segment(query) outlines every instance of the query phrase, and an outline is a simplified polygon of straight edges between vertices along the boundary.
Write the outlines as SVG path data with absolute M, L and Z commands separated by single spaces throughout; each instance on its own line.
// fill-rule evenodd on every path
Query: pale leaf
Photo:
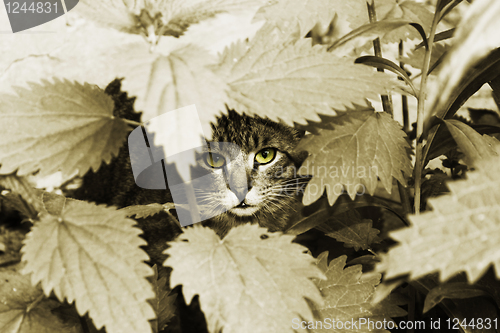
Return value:
M 391 193 L 393 177 L 405 185 L 404 174 L 411 175 L 411 163 L 407 150 L 409 146 L 405 139 L 405 134 L 398 123 L 385 113 L 366 111 L 349 113 L 336 119 L 333 126 L 334 130 L 320 129 L 318 135 L 311 135 L 305 138 L 299 143 L 298 150 L 302 149 L 307 150 L 310 154 L 299 171 L 299 174 L 313 176 L 306 189 L 303 201 L 307 205 L 320 198 L 326 188 L 329 201 L 331 206 L 336 200 L 345 190 L 353 199 L 357 194 L 374 193 L 379 178 L 386 191 Z
M 191 25 L 213 17 L 222 13 L 232 13 L 245 11 L 256 12 L 259 7 L 267 2 L 266 0 L 146 0 L 110 0 L 98 2 L 87 0 L 82 0 L 77 12 L 85 17 L 97 22 L 102 25 L 133 34 L 144 34 L 154 42 L 158 39 L 152 35 L 167 35 L 177 37 L 181 36 Z
M 428 5 L 424 3 L 411 0 L 406 0 L 402 1 L 398 0 L 375 0 L 375 6 L 377 18 L 379 21 L 383 20 L 404 19 L 421 25 L 426 31 L 431 26 L 434 15 L 428 8 Z M 422 39 L 421 35 L 412 26 L 408 26 L 403 28 L 389 32 L 382 37 L 383 43 L 396 43 L 401 40 L 405 40 L 409 38 L 414 39 Z M 356 0 L 360 2 L 364 0 Z
M 500 13 L 500 2 L 496 0 L 477 0 L 472 4 L 463 18 L 454 34 L 454 45 L 448 53 L 443 62 L 443 66 L 438 77 L 438 84 L 431 96 L 429 96 L 428 110 L 432 110 L 426 116 L 427 120 L 436 114 L 440 117 L 443 117 L 447 110 L 445 108 L 448 103 L 451 96 L 471 77 L 478 74 L 482 69 L 474 67 L 492 51 L 500 46 L 500 34 L 497 33 L 500 29 L 500 20 L 498 20 Z
M 389 74 L 379 73 L 366 65 L 354 64 L 353 60 L 338 57 L 326 51 L 325 47 L 318 45 L 312 47 L 310 41 L 302 40 L 295 43 L 282 43 L 279 35 L 268 26 L 260 30 L 247 46 L 242 42 L 234 44 L 224 52 L 219 69 L 220 76 L 225 76 L 229 85 L 229 107 L 238 111 L 269 118 L 276 121 L 281 120 L 292 126 L 296 123 L 306 126 L 307 120 L 320 121 L 318 114 L 333 116 L 337 114 L 335 110 L 344 111 L 355 104 L 360 105 L 367 105 L 366 98 L 379 98 L 379 94 L 386 94 L 391 90 L 399 90 L 402 84 L 395 82 Z
M 130 206 L 120 209 L 125 212 L 126 216 L 131 217 L 136 216 L 136 218 L 141 219 L 139 218 L 144 218 L 155 215 L 163 211 L 164 209 L 163 205 L 156 203 L 152 203 L 154 204 L 142 205 L 138 205 Z
M 321 304 L 321 297 L 310 277 L 322 278 L 322 273 L 314 266 L 314 259 L 304 252 L 307 248 L 291 242 L 294 237 L 277 233 L 269 233 L 266 229 L 253 225 L 246 224 L 232 229 L 224 239 L 220 240 L 213 230 L 196 225 L 185 230 L 166 252 L 169 256 L 164 265 L 172 267 L 171 286 L 182 284 L 185 300 L 190 301 L 197 293 L 200 297 L 200 304 L 206 318 L 209 331 L 216 332 L 223 327 L 225 333 L 238 332 L 292 332 L 291 323 L 293 318 L 300 317 L 312 320 L 312 313 L 304 297 Z
M 318 23 L 326 27 L 333 19 L 336 12 L 341 20 L 347 20 L 350 24 L 351 28 L 355 28 L 362 24 L 365 20 L 368 20 L 368 15 L 366 9 L 366 4 L 361 1 L 327 0 L 279 0 L 261 8 L 256 15 L 256 19 L 265 19 L 269 22 L 275 25 L 283 31 L 289 31 L 295 29 L 298 25 L 300 37 L 304 36 Z
M 135 108 L 144 111 L 142 121 L 147 122 L 146 126 L 155 136 L 154 141 L 155 145 L 163 147 L 166 158 L 177 153 L 198 147 L 203 145 L 202 137 L 209 137 L 211 133 L 210 123 L 215 121 L 217 115 L 226 110 L 225 102 L 227 98 L 225 82 L 214 73 L 208 66 L 212 57 L 204 50 L 191 45 L 174 51 L 167 55 L 152 53 L 139 45 L 133 44 L 116 53 L 117 62 L 123 65 L 120 70 L 120 75 L 124 76 L 123 87 L 129 94 L 137 96 Z M 178 169 L 185 180 L 189 180 L 189 168 L 183 166 Z M 194 155 L 189 162 L 194 163 Z M 161 115 L 165 115 L 156 119 L 152 119 Z
M 65 298 L 70 303 L 75 301 L 79 315 L 89 314 L 98 329 L 105 326 L 108 333 L 125 332 L 151 332 L 151 328 L 148 320 L 153 319 L 155 315 L 147 300 L 155 296 L 145 276 L 152 275 L 151 268 L 143 262 L 150 258 L 138 247 L 146 244 L 139 236 L 141 230 L 134 227 L 135 221 L 126 218 L 124 213 L 112 208 L 74 200 L 67 200 L 59 216 L 45 214 L 26 237 L 22 260 L 26 262 L 25 273 L 32 273 L 32 284 L 40 283 L 46 295 L 53 291 L 62 302 Z
M 465 271 L 471 283 L 476 282 L 492 263 L 499 278 L 500 276 L 500 193 L 498 189 L 500 185 L 500 164 L 497 157 L 491 160 L 478 162 L 478 170 L 467 173 L 468 179 L 447 183 L 451 194 L 429 199 L 429 204 L 434 210 L 418 215 L 410 215 L 411 226 L 397 231 L 391 232 L 390 236 L 399 243 L 386 254 L 382 256 L 382 261 L 378 267 L 378 271 L 385 271 L 387 278 L 409 274 L 411 279 L 416 279 L 425 275 L 438 272 L 442 281 L 446 280 L 460 272 Z
M 17 96 L 3 94 L 0 106 L 0 131 L 2 135 L 0 142 L 0 173 L 7 174 L 16 171 L 18 175 L 26 175 L 38 171 L 40 176 L 51 174 L 60 170 L 64 176 L 69 176 L 78 170 L 79 175 L 84 175 L 90 167 L 96 171 L 103 161 L 108 162 L 116 155 L 128 131 L 127 124 L 120 119 L 113 116 L 113 100 L 96 86 L 54 79 L 54 83 L 44 81 L 40 84 L 30 83 L 30 89 L 17 88 Z

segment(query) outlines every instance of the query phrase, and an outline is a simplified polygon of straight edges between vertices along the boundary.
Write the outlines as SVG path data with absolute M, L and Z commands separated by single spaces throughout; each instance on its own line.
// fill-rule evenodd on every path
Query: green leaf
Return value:
M 292 126 L 296 123 L 306 126 L 307 120 L 320 121 L 318 114 L 333 116 L 337 114 L 335 110 L 344 111 L 356 104 L 367 105 L 366 98 L 379 98 L 379 94 L 386 94 L 391 90 L 398 90 L 403 86 L 387 73 L 379 73 L 369 67 L 358 64 L 354 64 L 352 60 L 337 57 L 331 53 L 327 52 L 324 46 L 317 45 L 312 47 L 310 41 L 306 39 L 293 43 L 283 43 L 277 33 L 267 26 L 261 29 L 248 45 L 242 42 L 234 44 L 224 52 L 219 69 L 219 75 L 226 76 L 229 87 L 229 107 L 238 111 L 269 118 L 276 121 L 281 120 Z
M 377 236 L 380 232 L 379 230 L 372 228 L 372 221 L 367 219 L 362 219 L 358 212 L 352 210 L 345 213 L 333 217 L 327 222 L 319 227 L 318 229 L 328 234 L 326 235 L 333 238 L 340 242 L 343 242 L 345 247 L 349 247 L 354 248 L 355 251 L 371 249 L 371 244 L 380 242 L 381 240 Z
M 434 89 L 435 93 L 429 96 L 429 104 L 431 112 L 427 115 L 426 120 L 435 115 L 439 118 L 444 118 L 448 111 L 450 100 L 454 100 L 457 93 L 465 89 L 466 83 L 470 83 L 470 78 L 476 76 L 487 68 L 483 65 L 477 68 L 474 68 L 492 51 L 500 46 L 500 36 L 498 32 L 500 28 L 500 21 L 497 19 L 500 14 L 500 2 L 493 0 L 480 0 L 474 2 L 470 7 L 466 15 L 458 26 L 454 36 L 454 44 L 444 61 L 443 67 L 438 78 L 438 86 Z
M 7 333 L 52 333 L 56 332 L 79 333 L 83 331 L 78 320 L 70 320 L 66 317 L 64 321 L 51 311 L 60 306 L 59 302 L 45 298 L 41 289 L 31 285 L 29 276 L 21 275 L 18 271 L 20 265 L 14 266 L 0 267 L 0 293 L 1 297 L 0 308 L 0 331 Z
M 336 12 L 342 20 L 346 19 L 351 23 L 351 27 L 356 27 L 363 21 L 363 17 L 360 13 L 366 13 L 366 7 L 361 1 L 323 0 L 281 0 L 273 2 L 266 6 L 262 7 L 256 15 L 255 19 L 265 19 L 277 27 L 284 32 L 292 30 L 299 26 L 299 37 L 303 37 L 318 23 L 326 27 L 332 21 Z M 364 14 L 364 18 L 368 20 L 368 15 Z
M 165 210 L 165 209 L 169 209 L 163 205 L 156 203 L 152 203 L 154 204 L 142 205 L 138 205 L 130 206 L 120 209 L 124 211 L 127 217 L 131 217 L 135 215 L 138 219 L 144 218 L 155 215 Z M 174 208 L 176 207 L 172 204 L 171 203 L 170 209 Z
M 310 277 L 322 278 L 322 273 L 314 266 L 314 258 L 304 252 L 307 248 L 292 242 L 294 237 L 277 233 L 270 233 L 264 228 L 247 224 L 232 229 L 222 241 L 211 229 L 196 225 L 192 228 L 186 228 L 176 241 L 170 243 L 171 247 L 164 252 L 170 256 L 163 265 L 172 267 L 171 286 L 182 284 L 185 300 L 190 301 L 195 294 L 199 294 L 200 304 L 206 318 L 209 332 L 217 332 L 222 327 L 226 333 L 236 332 L 293 332 L 290 324 L 293 318 L 301 317 L 313 320 L 312 313 L 304 297 L 319 303 L 323 302 Z
M 32 273 L 32 281 L 34 285 L 40 282 L 46 295 L 52 292 L 62 301 L 66 298 L 69 303 L 75 301 L 78 313 L 83 316 L 87 311 L 98 329 L 105 325 L 108 333 L 123 332 L 151 332 L 149 321 L 156 316 L 146 300 L 154 297 L 154 293 L 145 277 L 152 275 L 151 268 L 143 262 L 149 259 L 145 252 L 138 247 L 146 244 L 139 236 L 141 230 L 134 227 L 135 221 L 126 218 L 124 213 L 112 208 L 74 200 L 67 200 L 59 216 L 45 214 L 27 236 L 22 252 L 26 266 L 23 272 Z
M 457 120 L 451 119 L 449 120 L 443 120 L 462 153 L 465 153 L 465 160 L 468 166 L 474 166 L 479 159 L 487 159 L 498 155 L 494 147 L 494 146 L 500 146 L 500 142 L 494 138 L 490 137 L 497 144 L 492 144 L 480 134 L 466 124 Z
M 187 46 L 176 50 L 167 55 L 152 53 L 139 44 L 131 44 L 117 51 L 116 56 L 117 62 L 121 64 L 120 75 L 125 77 L 122 86 L 129 94 L 137 96 L 135 108 L 143 111 L 142 120 L 146 122 L 160 115 L 176 110 L 175 114 L 170 112 L 170 118 L 162 122 L 166 118 L 159 118 L 161 122 L 145 123 L 148 132 L 155 133 L 154 144 L 158 146 L 163 146 L 166 158 L 179 152 L 187 151 L 204 145 L 201 137 L 210 137 L 211 131 L 210 123 L 215 121 L 217 115 L 226 110 L 226 83 L 209 68 L 212 58 L 208 52 L 195 46 Z M 189 180 L 189 169 L 184 165 L 177 168 L 185 180 Z M 200 122 L 197 122 L 190 110 L 194 104 Z M 194 152 L 187 163 L 195 164 Z M 187 109 L 177 110 L 184 107 Z
M 415 68 L 421 69 L 424 62 L 425 52 L 426 54 L 426 48 L 418 48 L 406 56 L 402 57 L 400 60 L 406 64 L 410 65 Z M 446 44 L 439 44 L 435 43 L 432 48 L 431 59 L 430 63 L 433 65 L 442 60 L 442 56 L 449 50 L 450 46 Z
M 354 63 L 359 63 L 363 64 L 380 69 L 384 70 L 388 70 L 394 73 L 403 79 L 405 83 L 409 85 L 412 90 L 414 98 L 415 96 L 416 98 L 419 94 L 416 88 L 413 84 L 407 73 L 401 67 L 397 65 L 393 62 L 387 59 L 381 57 L 373 56 L 363 56 L 356 59 Z
M 326 189 L 331 206 L 345 190 L 353 200 L 358 192 L 367 192 L 372 195 L 376 189 L 378 177 L 387 192 L 391 193 L 393 178 L 405 184 L 403 173 L 407 175 L 411 174 L 411 163 L 407 151 L 409 146 L 405 139 L 405 134 L 398 123 L 385 113 L 366 111 L 351 112 L 337 119 L 333 124 L 334 130 L 319 130 L 319 135 L 311 135 L 303 139 L 297 148 L 307 150 L 311 154 L 302 165 L 299 174 L 313 176 L 306 189 L 303 201 L 306 205 L 316 201 Z
M 61 215 L 67 200 L 69 201 L 74 199 L 65 198 L 64 196 L 49 192 L 42 192 L 41 197 L 42 203 L 43 201 L 44 211 L 52 215 Z
M 409 274 L 411 279 L 417 279 L 422 276 L 439 271 L 442 282 L 462 271 L 467 272 L 468 280 L 472 283 L 477 280 L 488 268 L 493 263 L 497 277 L 500 277 L 500 193 L 498 189 L 500 185 L 500 165 L 498 157 L 490 160 L 478 162 L 478 170 L 466 173 L 469 179 L 446 183 L 450 189 L 450 194 L 428 200 L 434 210 L 420 215 L 410 215 L 411 227 L 392 232 L 390 236 L 399 243 L 386 254 L 382 256 L 382 262 L 378 267 L 378 271 L 385 271 L 387 279 L 404 274 Z
M 376 304 L 372 304 L 372 300 L 376 287 L 380 281 L 380 275 L 368 278 L 362 276 L 362 265 L 357 265 L 345 268 L 346 260 L 347 256 L 342 256 L 335 259 L 328 263 L 328 252 L 324 252 L 318 256 L 317 263 L 318 267 L 326 274 L 328 280 L 316 282 L 325 300 L 325 306 L 315 308 L 315 312 L 322 320 L 329 318 L 336 321 L 349 322 L 364 318 L 374 321 L 392 321 L 390 317 L 397 317 L 405 315 L 406 311 L 397 306 L 398 304 L 388 299 Z M 371 332 L 367 325 L 359 327 L 355 332 Z M 324 327 L 321 329 L 314 329 L 313 332 L 329 332 L 332 330 Z M 353 331 L 353 328 L 349 329 L 343 328 L 334 331 L 346 333 Z
M 115 0 L 110 0 L 97 2 L 93 2 L 89 0 L 81 0 L 76 8 L 77 12 L 84 17 L 92 20 L 104 26 L 111 27 L 124 32 L 133 33 L 140 33 L 139 17 L 141 9 L 141 1 Z
M 476 297 L 481 296 L 489 296 L 488 292 L 485 289 L 475 285 L 471 285 L 467 283 L 461 282 L 452 282 L 448 283 L 442 284 L 430 290 L 426 296 L 424 304 L 423 313 L 427 312 L 442 301 L 442 300 L 447 298 L 454 299 L 464 299 Z
M 165 275 L 158 280 L 158 270 L 156 264 L 153 267 L 154 275 L 150 278 L 155 294 L 155 299 L 150 301 L 156 314 L 156 318 L 152 324 L 153 329 L 153 333 L 157 333 L 161 331 L 166 327 L 168 323 L 173 317 L 175 313 L 175 300 L 178 294 L 172 294 L 168 287 L 167 276 Z
M 39 193 L 29 181 L 24 177 L 19 177 L 13 174 L 8 175 L 0 175 L 0 187 L 11 191 L 11 193 L 3 196 L 8 200 L 11 199 L 10 201 L 14 204 L 14 208 L 30 218 L 35 218 L 39 212 L 43 210 L 43 205 Z M 23 200 L 18 200 L 11 194 L 18 194 Z M 28 205 L 24 204 L 28 202 Z
M 434 14 L 426 8 L 428 8 L 426 4 L 412 0 L 406 0 L 402 1 L 398 0 L 375 0 L 377 18 L 379 21 L 386 20 L 402 19 L 417 23 L 425 29 L 427 29 L 431 26 Z M 412 27 L 408 26 L 397 30 L 391 31 L 382 37 L 383 43 L 396 43 L 401 40 L 422 38 L 419 32 L 418 32 Z
M 133 34 L 145 34 L 153 43 L 158 39 L 154 36 L 167 35 L 177 37 L 181 36 L 191 25 L 213 17 L 221 13 L 235 12 L 244 10 L 256 12 L 259 6 L 265 4 L 266 0 L 162 0 L 158 1 L 152 0 L 133 1 L 123 0 L 110 0 L 98 2 L 87 0 L 81 0 L 77 10 L 82 15 L 102 25 Z
M 96 171 L 104 159 L 107 164 L 118 151 L 127 134 L 127 124 L 120 119 L 113 116 L 113 100 L 96 86 L 54 79 L 54 83 L 44 80 L 41 84 L 29 83 L 31 89 L 17 88 L 17 96 L 2 94 L 0 108 L 0 131 L 2 135 L 0 142 L 0 173 L 7 174 L 16 171 L 21 176 L 38 171 L 40 176 L 48 175 L 60 170 L 65 178 L 77 171 L 81 177 L 91 168 Z
M 367 42 L 383 36 L 389 32 L 399 28 L 410 24 L 411 22 L 407 20 L 384 20 L 363 25 L 348 33 L 334 42 L 331 46 L 328 47 L 328 50 L 339 56 L 347 55 L 356 48 L 365 45 Z

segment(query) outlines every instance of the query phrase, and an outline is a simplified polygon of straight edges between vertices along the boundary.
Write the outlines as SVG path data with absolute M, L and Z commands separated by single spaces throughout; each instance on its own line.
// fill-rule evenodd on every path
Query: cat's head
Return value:
M 293 214 L 298 192 L 304 187 L 308 179 L 297 175 L 298 169 L 305 156 L 294 149 L 304 134 L 293 128 L 265 119 L 240 115 L 230 110 L 227 115 L 222 115 L 212 127 L 213 131 L 209 146 L 202 152 L 197 154 L 197 164 L 192 171 L 194 178 L 193 184 L 201 215 L 212 217 L 208 223 L 221 234 L 225 234 L 230 228 L 241 223 L 256 222 L 273 230 L 281 229 L 290 215 Z M 204 180 L 197 182 L 195 178 Z

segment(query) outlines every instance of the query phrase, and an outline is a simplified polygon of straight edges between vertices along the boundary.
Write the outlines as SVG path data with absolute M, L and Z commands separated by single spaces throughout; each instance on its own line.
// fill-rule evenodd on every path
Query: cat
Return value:
M 308 153 L 293 150 L 305 132 L 258 116 L 253 117 L 230 110 L 226 114 L 222 114 L 212 125 L 212 138 L 208 139 L 210 151 L 196 154 L 197 164 L 191 170 L 193 175 L 200 174 L 209 175 L 209 181 L 204 181 L 203 186 L 195 187 L 195 192 L 201 215 L 213 216 L 202 223 L 210 227 L 222 238 L 235 226 L 245 223 L 256 223 L 272 231 L 283 230 L 291 216 L 296 213 L 297 204 L 300 200 L 300 191 L 310 178 L 298 176 L 297 171 Z M 172 195 L 169 190 L 154 190 L 142 188 L 136 185 L 131 168 L 128 148 L 125 144 L 110 164 L 103 164 L 97 172 L 90 171 L 83 177 L 83 185 L 72 195 L 76 198 L 114 206 L 121 208 L 126 206 L 173 202 Z M 149 244 L 146 250 L 154 263 L 161 264 L 166 257 L 161 253 L 166 247 L 165 242 L 173 239 L 182 231 L 169 214 L 159 214 L 159 216 L 145 219 L 138 219 L 139 226 L 144 232 L 143 236 Z M 133 109 L 134 98 L 129 98 L 126 93 L 121 91 L 121 81 L 117 79 L 110 83 L 104 92 L 113 98 L 115 106 L 113 115 L 139 122 L 141 114 Z
M 222 114 L 212 125 L 212 133 L 207 150 L 196 154 L 197 163 L 191 170 L 192 175 L 209 175 L 200 187 L 193 182 L 197 203 L 202 216 L 211 216 L 201 224 L 212 228 L 222 239 L 233 227 L 246 223 L 256 223 L 272 231 L 279 231 L 284 229 L 290 217 L 296 213 L 300 202 L 300 191 L 310 178 L 298 176 L 297 172 L 307 153 L 293 150 L 304 135 L 303 131 L 260 117 L 253 117 L 230 110 L 226 114 Z M 83 177 L 81 187 L 68 195 L 77 199 L 90 201 L 100 204 L 112 205 L 121 208 L 133 205 L 173 202 L 172 195 L 169 190 L 153 190 L 139 187 L 134 179 L 127 145 L 123 145 L 109 164 L 104 164 L 95 172 L 91 170 Z M 182 231 L 174 215 L 162 212 L 153 216 L 141 219 L 136 219 L 143 232 L 142 236 L 147 242 L 145 249 L 151 259 L 149 263 L 157 265 L 160 275 L 169 273 L 169 269 L 162 266 L 167 256 L 162 253 L 168 247 L 167 242 L 175 239 Z M 183 297 L 179 295 L 177 302 L 178 313 L 176 321 L 167 327 L 169 332 L 206 332 L 204 316 L 200 311 L 196 296 L 191 305 L 187 306 L 184 302 Z M 129 98 L 125 92 L 121 91 L 121 79 L 116 79 L 107 86 L 105 91 L 114 101 L 114 116 L 141 122 L 141 113 L 135 111 L 133 107 L 135 98 Z

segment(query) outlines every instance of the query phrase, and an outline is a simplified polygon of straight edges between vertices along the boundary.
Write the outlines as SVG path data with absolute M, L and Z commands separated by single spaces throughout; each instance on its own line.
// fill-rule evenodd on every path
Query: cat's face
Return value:
M 226 116 L 222 116 L 213 127 L 213 136 L 207 148 L 202 152 L 197 154 L 197 166 L 192 170 L 194 177 L 193 185 L 201 216 L 211 216 L 209 223 L 215 229 L 224 233 L 235 225 L 248 222 L 257 222 L 262 226 L 277 230 L 283 227 L 289 216 L 293 213 L 298 191 L 304 187 L 308 178 L 298 177 L 297 172 L 303 157 L 293 150 L 302 135 L 295 129 L 264 119 L 238 115 L 233 111 Z M 196 179 L 204 179 L 197 183 Z

